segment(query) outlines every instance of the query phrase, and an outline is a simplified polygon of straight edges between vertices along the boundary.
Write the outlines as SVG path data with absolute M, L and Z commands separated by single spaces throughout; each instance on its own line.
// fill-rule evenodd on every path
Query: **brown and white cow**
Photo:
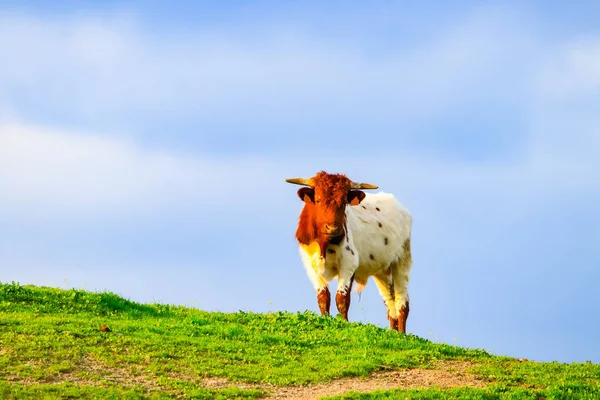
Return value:
M 323 171 L 310 178 L 287 178 L 287 182 L 307 186 L 298 190 L 298 196 L 305 203 L 300 215 L 296 234 L 303 263 L 316 291 L 321 315 L 329 315 L 331 299 L 328 284 L 333 278 L 338 277 L 336 303 L 339 313 L 347 320 L 353 281 L 357 281 L 359 293 L 366 284 L 368 279 L 372 276 L 386 305 L 391 328 L 406 333 L 406 322 L 409 311 L 408 282 L 412 263 L 410 242 L 412 223 L 412 216 L 392 195 L 381 192 L 376 194 L 367 194 L 359 189 L 378 189 L 375 185 L 353 182 L 342 174 L 329 174 Z

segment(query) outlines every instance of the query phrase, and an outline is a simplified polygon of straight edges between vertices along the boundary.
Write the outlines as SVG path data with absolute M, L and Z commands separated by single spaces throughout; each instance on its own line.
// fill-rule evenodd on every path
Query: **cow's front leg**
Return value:
M 327 286 L 317 289 L 317 299 L 319 308 L 322 316 L 326 316 L 330 315 L 330 309 L 331 297 L 329 289 Z
M 326 316 L 330 315 L 330 310 L 331 296 L 328 285 L 335 275 L 332 269 L 326 268 L 323 259 L 313 258 L 307 270 L 307 272 L 310 279 L 316 292 L 318 305 L 321 315 Z
M 338 277 L 338 287 L 336 295 L 336 303 L 338 311 L 342 317 L 346 320 L 348 320 L 348 313 L 350 306 L 352 283 L 353 285 L 354 276 L 353 272 L 348 272 L 344 275 L 350 275 L 346 276 L 342 275 L 343 270 Z

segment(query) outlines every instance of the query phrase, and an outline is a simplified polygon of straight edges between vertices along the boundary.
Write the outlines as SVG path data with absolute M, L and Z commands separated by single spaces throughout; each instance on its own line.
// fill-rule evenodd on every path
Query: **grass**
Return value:
M 572 364 L 521 362 L 512 358 L 492 356 L 484 351 L 434 343 L 412 335 L 405 336 L 367 324 L 347 322 L 337 318 L 322 318 L 311 312 L 293 313 L 212 313 L 186 307 L 155 304 L 145 305 L 129 301 L 114 294 L 0 283 L 0 398 L 188 398 L 261 398 L 274 386 L 315 384 L 352 376 L 365 376 L 380 370 L 415 368 L 432 368 L 440 360 L 467 360 L 472 363 L 471 372 L 490 384 L 486 389 L 428 389 L 348 394 L 345 398 L 367 399 L 416 398 L 432 399 L 451 398 L 503 399 L 514 398 L 600 398 L 600 366 L 592 364 Z M 104 324 L 111 330 L 104 332 L 99 328 Z
M 588 387 L 584 389 L 578 388 L 556 388 L 540 390 L 521 388 L 515 388 L 499 386 L 492 386 L 486 389 L 470 388 L 452 388 L 444 390 L 438 388 L 388 391 L 379 391 L 365 394 L 357 393 L 350 393 L 343 396 L 328 397 L 329 400 L 340 399 L 360 400 L 405 399 L 442 400 L 456 400 L 465 399 L 486 400 L 507 399 L 514 400 L 569 399 L 600 399 L 600 389 L 592 387 Z

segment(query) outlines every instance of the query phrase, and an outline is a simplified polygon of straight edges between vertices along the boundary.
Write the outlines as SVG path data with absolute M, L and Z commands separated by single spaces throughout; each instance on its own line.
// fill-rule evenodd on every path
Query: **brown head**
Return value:
M 306 186 L 298 190 L 298 196 L 305 204 L 300 216 L 296 237 L 301 244 L 308 244 L 315 240 L 320 244 L 321 256 L 324 256 L 327 245 L 339 243 L 344 237 L 345 233 L 346 217 L 345 211 L 347 205 L 354 206 L 360 204 L 366 195 L 361 189 L 374 189 L 378 187 L 374 185 L 353 182 L 342 174 L 329 174 L 323 171 L 308 179 L 302 178 L 285 179 L 287 182 Z

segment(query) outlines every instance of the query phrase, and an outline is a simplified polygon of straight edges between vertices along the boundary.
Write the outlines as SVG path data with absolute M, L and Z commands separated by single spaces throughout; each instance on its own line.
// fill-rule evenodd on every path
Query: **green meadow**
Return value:
M 69 399 L 86 398 L 143 399 L 147 398 L 244 399 L 284 397 L 282 393 L 300 393 L 310 397 L 312 387 L 324 389 L 336 382 L 367 382 L 382 373 L 409 371 L 414 374 L 443 368 L 446 376 L 459 375 L 474 385 L 444 386 L 443 382 L 429 384 L 425 387 L 402 387 L 359 393 L 356 385 L 348 386 L 348 391 L 329 396 L 338 399 L 600 399 L 600 365 L 588 363 L 580 364 L 542 363 L 491 355 L 485 351 L 435 343 L 413 335 L 404 335 L 368 324 L 346 322 L 338 318 L 321 317 L 312 312 L 234 313 L 209 312 L 181 306 L 135 303 L 114 294 L 0 283 L 0 399 Z M 459 372 L 451 365 L 461 365 Z

